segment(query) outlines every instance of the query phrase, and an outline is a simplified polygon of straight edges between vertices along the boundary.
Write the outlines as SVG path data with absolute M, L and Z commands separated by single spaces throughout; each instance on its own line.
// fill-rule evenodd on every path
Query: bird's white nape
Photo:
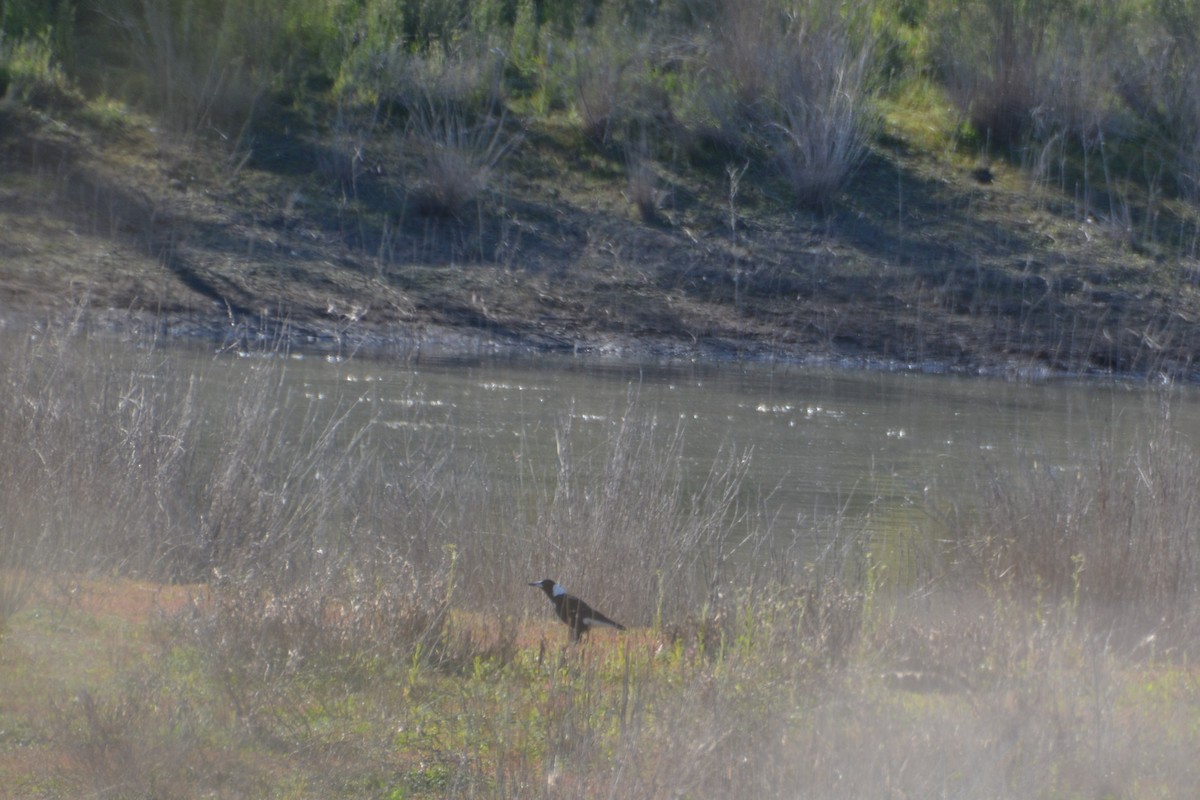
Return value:
M 553 596 L 557 597 L 565 595 L 566 591 L 561 585 L 555 584 L 553 591 Z

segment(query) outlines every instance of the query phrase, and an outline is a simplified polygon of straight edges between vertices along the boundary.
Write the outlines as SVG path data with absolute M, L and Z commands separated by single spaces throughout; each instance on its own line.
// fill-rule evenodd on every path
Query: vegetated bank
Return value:
M 1162 415 L 1132 451 L 1092 441 L 1071 469 L 1034 462 L 979 473 L 977 490 L 927 501 L 938 535 L 877 547 L 867 521 L 848 520 L 847 545 L 821 563 L 727 558 L 721 544 L 754 543 L 755 515 L 743 512 L 735 453 L 694 496 L 678 480 L 677 446 L 652 425 L 628 424 L 589 454 L 607 465 L 600 487 L 579 484 L 581 447 L 541 464 L 517 451 L 533 491 L 498 499 L 472 450 L 400 437 L 394 449 L 359 446 L 381 429 L 347 430 L 342 408 L 316 407 L 281 384 L 282 361 L 262 359 L 226 414 L 206 419 L 190 401 L 195 378 L 151 349 L 124 375 L 57 328 L 0 352 L 0 514 L 0 783 L 20 796 L 726 796 L 1185 797 L 1197 786 L 1197 457 Z M 832 4 L 662 2 L 644 19 L 625 3 L 523 2 L 445 2 L 112 2 L 102 15 L 83 2 L 4 4 L 0 281 L 7 316 L 49 313 L 247 342 L 288 329 L 312 346 L 393 345 L 445 330 L 519 347 L 617 349 L 652 342 L 666 352 L 830 357 L 947 366 L 1190 375 L 1196 320 L 1190 117 L 1189 4 L 879 3 L 851 27 Z M 571 587 L 615 612 L 631 631 L 572 650 L 527 581 L 549 572 L 542 554 L 556 553 L 580 575 Z M 798 49 L 864 79 L 860 96 L 787 57 Z M 299 435 L 312 447 L 285 459 L 274 442 Z M 203 425 L 223 426 L 217 447 L 201 447 Z M 746 524 L 745 539 L 725 537 L 730 517 Z
M 964 466 L 968 489 L 926 493 L 929 528 L 884 537 L 875 518 L 838 518 L 837 544 L 816 555 L 775 539 L 743 482 L 747 452 L 720 454 L 701 486 L 682 478 L 686 432 L 643 405 L 597 427 L 560 424 L 554 457 L 539 459 L 520 437 L 499 451 L 470 446 L 473 434 L 425 433 L 421 391 L 375 383 L 390 400 L 385 417 L 361 418 L 295 389 L 287 358 L 237 359 L 245 382 L 236 391 L 198 392 L 217 360 L 192 360 L 54 330 L 0 351 L 0 690 L 0 784 L 20 797 L 585 797 L 772 797 L 1190 797 L 1200 777 L 1200 681 L 1198 677 L 1200 460 L 1166 413 L 1144 415 L 1145 434 L 1132 449 L 1098 430 L 1072 460 L 1001 465 L 987 452 Z M 627 626 L 574 646 L 530 578 L 554 573 Z M 524 492 L 497 492 L 494 476 L 520 466 Z M 804 541 L 809 519 L 799 519 L 794 541 Z
M 239 341 L 287 335 L 305 347 L 406 349 L 421 342 L 485 351 L 503 348 L 642 355 L 779 358 L 970 372 L 1092 373 L 1191 378 L 1200 329 L 1196 164 L 1200 106 L 1189 91 L 1199 49 L 1186 47 L 1188 4 L 1113 2 L 1097 11 L 1073 4 L 752 2 L 495 2 L 420 4 L 397 0 L 210 3 L 193 4 L 12 5 L 4 12 L 0 72 L 8 93 L 0 117 L 0 295 L 7 317 L 79 313 L 96 323 Z

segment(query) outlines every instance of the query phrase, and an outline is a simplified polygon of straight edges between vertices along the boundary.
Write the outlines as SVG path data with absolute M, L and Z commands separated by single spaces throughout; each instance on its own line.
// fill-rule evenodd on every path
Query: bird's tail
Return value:
M 600 614 L 594 614 L 588 618 L 587 623 L 591 626 L 605 626 L 614 628 L 621 631 L 626 630 L 625 626 Z

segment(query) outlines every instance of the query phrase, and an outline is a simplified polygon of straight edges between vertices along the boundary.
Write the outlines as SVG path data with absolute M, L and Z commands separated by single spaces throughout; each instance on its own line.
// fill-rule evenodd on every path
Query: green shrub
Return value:
M 0 4 L 0 41 L 20 41 L 28 39 L 41 39 L 61 60 L 70 54 L 74 30 L 75 4 L 69 0 L 6 0 Z
M 1057 0 L 976 0 L 961 4 L 944 4 L 931 18 L 932 57 L 937 75 L 981 138 L 1003 148 L 1015 147 L 1029 134 L 1044 139 L 1063 133 L 1087 145 L 1119 131 L 1116 115 L 1113 66 L 1119 54 L 1125 29 L 1132 18 L 1132 8 L 1122 0 L 1077 5 Z
M 48 30 L 39 34 L 11 40 L 0 38 L 0 97 L 9 96 L 24 104 L 43 109 L 56 107 L 73 108 L 79 106 L 82 100 L 63 68 L 56 54 Z
M 1200 203 L 1200 34 L 1196 27 L 1200 6 L 1195 0 L 1170 0 L 1154 4 L 1154 13 L 1145 15 L 1129 28 L 1133 39 L 1121 50 L 1117 64 L 1117 88 L 1123 101 L 1141 122 L 1149 136 L 1145 150 L 1165 156 L 1171 185 L 1192 203 Z

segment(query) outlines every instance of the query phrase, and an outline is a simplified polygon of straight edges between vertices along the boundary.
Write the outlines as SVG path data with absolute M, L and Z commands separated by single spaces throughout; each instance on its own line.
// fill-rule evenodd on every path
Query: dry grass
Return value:
M 660 220 L 660 212 L 666 193 L 659 185 L 659 180 L 652 165 L 646 158 L 635 151 L 626 154 L 627 195 L 643 222 L 652 223 Z
M 687 431 L 660 427 L 631 408 L 600 429 L 564 419 L 551 459 L 527 452 L 521 496 L 489 499 L 485 465 L 449 457 L 454 443 L 412 435 L 391 440 L 374 462 L 373 414 L 313 411 L 281 382 L 285 361 L 265 358 L 251 370 L 244 397 L 217 411 L 230 440 L 201 459 L 191 454 L 213 410 L 181 375 L 165 381 L 181 361 L 151 350 L 133 373 L 108 376 L 104 351 L 65 334 L 38 341 L 3 361 L 7 443 L 54 467 L 21 485 L 29 503 L 6 502 L 0 524 L 37 544 L 51 531 L 53 549 L 4 548 L 4 567 L 36 570 L 9 611 L 0 723 L 0 781 L 24 797 L 123 797 L 287 794 L 291 796 L 631 797 L 736 796 L 1025 798 L 1030 796 L 1185 797 L 1193 790 L 1200 679 L 1190 665 L 1192 630 L 1195 455 L 1172 439 L 1167 415 L 1132 452 L 1110 444 L 1085 453 L 1071 474 L 1026 467 L 981 473 L 978 491 L 940 518 L 956 535 L 916 560 L 901 582 L 883 580 L 886 550 L 857 539 L 811 569 L 797 568 L 760 538 L 741 491 L 745 456 L 728 452 L 701 485 L 684 485 L 676 469 Z M 630 626 L 573 648 L 527 581 L 550 571 Z M 193 483 L 209 498 L 202 524 L 157 512 L 112 526 L 92 500 L 132 509 Z M 87 506 L 71 514 L 38 488 L 39 481 Z M 205 579 L 197 585 L 164 585 L 181 567 Z M 111 466 L 134 458 L 148 467 L 128 478 Z M 165 411 L 188 396 L 187 421 Z M 300 442 L 300 458 L 280 459 L 286 442 Z M 419 410 L 411 410 L 402 431 L 420 430 Z M 98 387 L 75 406 L 76 385 Z M 613 583 L 610 564 L 629 564 Z M 165 451 L 147 443 L 174 437 Z
M 782 73 L 775 91 L 779 101 L 770 125 L 777 135 L 771 149 L 798 203 L 810 207 L 829 207 L 868 153 L 873 117 L 871 109 L 873 43 L 870 37 L 855 39 L 851 29 L 853 23 L 822 3 L 808 3 L 804 15 L 786 37 Z
M 867 154 L 873 117 L 871 108 L 873 40 L 861 23 L 828 2 L 775 3 L 771 0 L 758 0 L 748 3 L 721 3 L 720 28 L 704 60 L 712 66 L 712 73 L 703 90 L 717 136 L 743 152 L 764 152 L 782 176 L 796 203 L 806 208 L 829 208 Z
M 427 215 L 461 218 L 488 189 L 493 171 L 521 142 L 520 135 L 507 129 L 505 113 L 489 114 L 473 120 L 461 107 L 434 97 L 425 97 L 411 103 L 408 136 L 411 143 L 410 152 L 414 159 L 410 182 L 418 210 Z
M 1191 640 L 1197 621 L 1198 552 L 1195 532 L 1200 521 L 1200 509 L 1190 488 L 1200 475 L 1196 452 L 1181 443 L 1171 425 L 1169 405 L 1164 402 L 1163 417 L 1149 422 L 1132 447 L 1102 440 L 1075 465 L 1049 465 L 1031 458 L 1018 470 L 1000 473 L 986 469 L 980 474 L 975 507 L 951 525 L 965 532 L 954 568 L 1016 596 L 1037 596 L 1078 609 L 1081 621 L 1107 631 L 1112 646 L 1134 650 L 1149 645 L 1191 655 Z

